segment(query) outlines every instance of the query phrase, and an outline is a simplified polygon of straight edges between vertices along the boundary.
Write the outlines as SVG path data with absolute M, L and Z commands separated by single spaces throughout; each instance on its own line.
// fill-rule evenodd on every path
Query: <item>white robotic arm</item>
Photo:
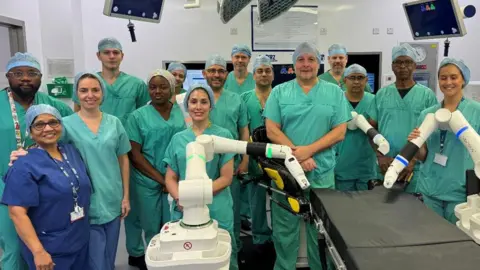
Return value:
M 388 141 L 374 128 L 370 124 L 363 115 L 356 112 L 352 110 L 352 120 L 348 122 L 347 126 L 349 130 L 354 130 L 360 128 L 378 147 L 378 151 L 385 155 L 390 151 L 390 147 Z
M 186 148 L 186 175 L 185 180 L 179 182 L 179 203 L 183 209 L 183 217 L 181 221 L 173 221 L 164 225 L 159 234 L 152 238 L 147 249 L 145 259 L 149 269 L 167 269 L 178 270 L 182 269 L 211 270 L 228 270 L 231 251 L 231 239 L 227 231 L 219 228 L 217 221 L 211 219 L 207 205 L 213 202 L 213 188 L 212 181 L 206 173 L 206 163 L 212 160 L 215 153 L 227 153 L 244 154 L 269 158 L 284 159 L 286 167 L 302 189 L 307 189 L 310 185 L 301 166 L 292 153 L 289 147 L 275 144 L 239 141 L 211 135 L 199 135 L 195 141 L 188 144 Z
M 480 137 L 474 129 L 469 124 L 460 111 L 456 111 L 452 113 L 449 110 L 442 108 L 433 113 L 427 114 L 423 122 L 419 128 L 420 132 L 420 136 L 413 140 L 409 141 L 395 158 L 389 167 L 385 175 L 384 182 L 384 186 L 387 188 L 391 188 L 397 180 L 398 176 L 414 157 L 417 152 L 436 129 L 439 128 L 443 130 L 450 130 L 455 133 L 457 138 L 461 140 L 461 141 L 468 151 L 475 165 L 475 173 L 479 178 L 480 174 Z

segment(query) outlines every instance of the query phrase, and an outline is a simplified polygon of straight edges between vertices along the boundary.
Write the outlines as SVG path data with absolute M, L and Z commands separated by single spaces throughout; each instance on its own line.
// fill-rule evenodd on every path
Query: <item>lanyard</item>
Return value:
M 20 125 L 16 108 L 15 104 L 11 90 L 8 88 L 6 89 L 9 101 L 12 114 L 13 122 L 14 122 L 15 136 L 16 140 L 17 148 L 24 148 L 24 144 L 23 140 L 22 142 Z
M 447 132 L 446 130 L 441 130 L 440 133 L 440 154 L 443 154 Z M 464 100 L 463 96 L 462 98 L 459 104 L 458 104 L 456 109 L 458 110 L 459 105 L 460 105 Z M 444 107 L 444 103 L 442 100 L 442 108 Z
M 72 189 L 74 203 L 75 207 L 78 207 L 78 194 L 80 187 L 80 179 L 78 175 L 76 170 L 71 165 L 66 154 L 63 150 L 61 146 L 57 146 L 63 158 L 65 163 L 68 165 L 69 169 L 73 172 L 75 180 L 76 180 L 77 184 L 77 186 L 75 186 L 74 182 L 68 173 L 65 169 L 58 161 L 53 158 L 52 159 L 57 165 L 63 173 L 70 181 L 70 182 Z

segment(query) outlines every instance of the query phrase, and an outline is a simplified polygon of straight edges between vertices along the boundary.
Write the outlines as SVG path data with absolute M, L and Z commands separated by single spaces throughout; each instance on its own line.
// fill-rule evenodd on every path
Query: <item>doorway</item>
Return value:
M 5 76 L 6 71 L 5 68 L 6 64 L 11 57 L 17 52 L 25 52 L 27 48 L 26 49 L 25 27 L 25 23 L 22 21 L 7 17 L 3 16 L 0 16 L 0 89 L 4 88 L 9 84 Z

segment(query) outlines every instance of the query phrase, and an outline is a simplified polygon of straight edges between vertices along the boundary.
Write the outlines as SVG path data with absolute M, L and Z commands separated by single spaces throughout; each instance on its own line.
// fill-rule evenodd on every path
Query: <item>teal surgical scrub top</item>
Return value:
M 336 145 L 337 157 L 337 163 L 335 169 L 335 175 L 337 180 L 359 180 L 366 181 L 376 179 L 376 155 L 369 142 L 369 138 L 361 129 L 357 128 L 356 130 L 351 130 L 347 129 L 346 135 L 344 140 Z M 363 97 L 355 109 L 348 101 L 347 104 L 349 114 L 353 111 L 365 116 L 368 109 L 375 96 L 373 94 L 365 92 Z
M 121 202 L 123 198 L 123 185 L 120 165 L 119 164 L 118 157 L 126 154 L 130 151 L 131 147 L 127 134 L 122 124 L 118 118 L 103 112 L 101 123 L 97 133 L 93 133 L 82 119 L 76 114 L 64 118 L 63 122 L 66 132 L 65 137 L 65 141 L 73 143 L 80 153 L 87 167 L 91 181 L 93 192 L 91 197 L 90 220 L 90 224 L 106 224 L 121 215 Z
M 141 145 L 141 152 L 151 165 L 159 171 L 164 176 L 166 171 L 163 162 L 166 149 L 172 137 L 177 133 L 185 129 L 186 126 L 182 112 L 178 106 L 173 105 L 169 119 L 165 120 L 155 108 L 153 105 L 147 105 L 133 112 L 128 119 L 125 128 L 130 140 Z M 131 175 L 131 179 L 138 184 L 153 189 L 160 189 L 161 185 L 145 175 L 138 170 L 132 167 Z
M 307 146 L 317 141 L 328 133 L 335 127 L 341 124 L 346 123 L 352 118 L 348 111 L 347 102 L 344 93 L 338 86 L 321 80 L 306 94 L 305 94 L 296 79 L 276 86 L 268 98 L 264 112 L 264 116 L 270 120 L 281 125 L 281 129 L 286 136 L 297 146 Z M 314 154 L 313 158 L 316 163 L 317 168 L 305 174 L 313 187 L 331 187 L 332 183 L 322 183 L 322 181 L 328 173 L 332 172 L 336 164 L 335 152 L 333 146 L 318 153 Z
M 240 95 L 245 92 L 255 88 L 255 81 L 253 77 L 252 73 L 249 72 L 246 78 L 242 84 L 238 84 L 237 80 L 236 80 L 234 72 L 232 72 L 234 71 L 230 72 L 225 83 L 224 88 L 229 91 L 236 93 Z
M 222 93 L 216 102 L 214 109 L 210 113 L 210 119 L 213 124 L 217 125 L 226 129 L 231 132 L 232 135 L 235 140 L 238 140 L 240 136 L 239 134 L 239 130 L 247 126 L 249 121 L 247 109 L 244 102 L 238 94 L 228 91 L 223 91 Z

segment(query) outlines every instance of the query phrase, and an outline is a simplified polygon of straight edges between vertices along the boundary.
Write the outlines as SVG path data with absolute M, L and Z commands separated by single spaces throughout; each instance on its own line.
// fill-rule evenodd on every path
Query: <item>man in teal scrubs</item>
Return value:
M 146 104 L 150 99 L 146 84 L 140 79 L 120 71 L 120 65 L 124 56 L 120 42 L 114 38 L 104 38 L 98 44 L 98 49 L 97 56 L 98 60 L 102 62 L 102 71 L 98 73 L 103 80 L 106 86 L 106 91 L 104 100 L 101 106 L 101 111 L 118 117 L 124 126 L 130 113 Z M 78 98 L 75 95 L 72 99 L 75 104 L 75 111 L 80 110 Z
M 210 114 L 211 123 L 229 130 L 235 140 L 239 140 L 248 141 L 250 136 L 248 126 L 249 120 L 246 106 L 239 94 L 229 91 L 224 90 L 225 79 L 227 75 L 226 62 L 220 55 L 212 55 L 206 62 L 205 69 L 203 73 L 208 85 L 212 88 L 215 99 L 215 105 Z M 238 251 L 242 246 L 240 239 L 240 230 L 241 222 L 240 218 L 241 192 L 241 186 L 239 180 L 234 176 L 231 186 L 231 191 L 234 204 L 234 231 L 237 243 Z M 243 174 L 248 173 L 248 165 L 249 159 L 247 155 L 242 156 L 237 155 L 234 163 L 235 175 Z
M 347 102 L 343 91 L 336 85 L 318 79 L 317 75 L 320 64 L 320 54 L 314 46 L 308 43 L 301 43 L 295 50 L 292 60 L 295 67 L 296 79 L 287 82 L 279 85 L 274 88 L 267 101 L 264 113 L 266 120 L 267 136 L 274 143 L 286 145 L 292 148 L 294 156 L 298 159 L 305 171 L 312 188 L 335 188 L 334 169 L 336 162 L 335 153 L 333 146 L 344 139 L 348 122 L 351 118 L 347 108 Z M 300 241 L 300 219 L 273 202 L 272 208 L 273 240 L 276 252 L 275 270 L 295 269 Z M 306 224 L 308 262 L 310 269 L 322 270 L 318 246 L 318 232 L 311 222 Z M 273 193 L 274 198 L 284 203 L 288 203 L 283 196 Z M 309 196 L 308 190 L 304 195 Z
M 368 190 L 368 181 L 376 178 L 376 155 L 370 145 L 368 136 L 362 130 L 358 128 L 354 130 L 348 129 L 344 140 L 336 145 L 337 157 L 337 163 L 335 169 L 335 183 L 336 189 L 343 191 L 353 191 Z M 368 109 L 375 96 L 363 90 L 368 81 L 366 69 L 360 65 L 354 64 L 346 69 L 344 75 L 344 81 L 346 88 L 345 96 L 348 101 L 348 110 L 350 114 L 354 111 L 357 113 L 365 116 Z
M 264 125 L 264 119 L 262 115 L 266 102 L 272 90 L 272 83 L 274 79 L 273 69 L 270 58 L 266 56 L 260 56 L 255 59 L 253 67 L 254 78 L 256 83 L 255 89 L 245 92 L 241 96 L 246 105 L 250 119 L 249 129 L 251 133 L 257 128 Z M 252 218 L 252 229 L 253 243 L 256 245 L 261 245 L 270 241 L 271 237 L 271 231 L 267 224 L 266 205 L 266 189 L 255 184 L 247 184 L 247 190 L 250 194 L 249 198 Z M 249 159 L 249 167 L 248 171 L 249 177 L 261 177 L 262 173 L 254 159 Z
M 241 44 L 237 44 L 232 48 L 231 57 L 232 62 L 235 70 L 229 73 L 224 87 L 226 90 L 234 92 L 240 95 L 241 94 L 247 91 L 249 91 L 255 88 L 255 82 L 252 74 L 248 70 L 248 65 L 250 61 L 251 57 L 251 52 L 250 48 L 246 45 Z
M 344 73 L 348 60 L 347 50 L 345 46 L 340 44 L 333 44 L 328 50 L 328 62 L 331 68 L 331 69 L 324 73 L 319 76 L 319 79 L 324 80 L 328 82 L 336 84 L 345 91 L 346 87 L 344 79 Z M 373 91 L 368 83 L 364 86 L 364 91 L 370 93 Z
M 393 159 L 400 151 L 407 142 L 407 138 L 410 131 L 414 129 L 421 112 L 425 109 L 438 104 L 434 91 L 414 81 L 413 74 L 416 68 L 416 51 L 407 43 L 399 46 L 395 46 L 392 51 L 392 69 L 396 77 L 396 82 L 383 88 L 378 91 L 368 111 L 368 115 L 371 123 L 386 139 L 390 145 L 390 152 L 385 156 L 377 151 L 378 167 L 380 173 L 377 174 L 378 178 L 383 180 L 383 176 L 388 168 Z M 407 167 L 403 170 L 398 179 L 400 181 L 410 180 L 410 183 L 406 191 L 410 193 L 418 193 L 416 182 L 419 175 L 419 165 L 414 158 Z
M 41 80 L 42 76 L 39 62 L 30 53 L 16 53 L 8 62 L 6 68 L 6 76 L 9 83 L 9 87 L 0 91 L 0 179 L 3 179 L 9 167 L 10 153 L 18 148 L 31 146 L 33 142 L 30 138 L 25 136 L 25 132 L 28 127 L 25 126 L 25 113 L 30 106 L 36 104 L 47 104 L 56 108 L 62 116 L 67 116 L 73 113 L 72 109 L 62 102 L 53 98 L 42 92 L 38 92 L 41 84 Z M 0 205 L 0 248 L 3 252 L 1 260 L 1 265 L 3 269 L 20 270 L 27 268 L 20 254 L 20 242 L 14 226 L 9 216 L 8 207 L 4 205 Z M 3 191 L 5 186 L 3 180 L 0 180 L 0 198 L 3 194 Z M 15 108 L 16 114 L 11 111 Z
M 162 162 L 167 147 L 173 135 L 186 128 L 182 112 L 178 106 L 171 103 L 170 98 L 174 96 L 176 81 L 172 74 L 165 70 L 154 70 L 147 80 L 152 103 L 134 111 L 129 117 L 125 126 L 132 148 L 129 155 L 133 168 L 131 173 L 130 194 L 132 210 L 125 220 L 127 250 L 129 254 L 129 265 L 136 266 L 141 269 L 146 269 L 145 258 L 145 246 L 142 231 L 145 235 L 145 242 L 148 246 L 150 241 L 160 230 L 164 223 L 170 221 L 170 213 L 164 179 L 166 169 Z

